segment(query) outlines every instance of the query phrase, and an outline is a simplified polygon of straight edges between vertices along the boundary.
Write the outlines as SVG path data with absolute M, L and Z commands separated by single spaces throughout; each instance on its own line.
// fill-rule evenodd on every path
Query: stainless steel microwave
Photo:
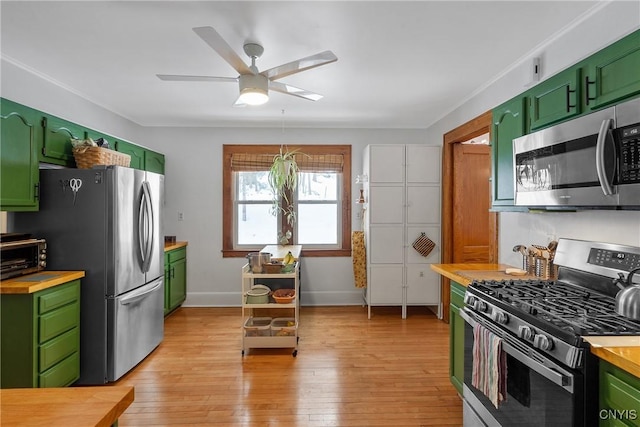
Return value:
M 568 121 L 513 140 L 515 205 L 533 208 L 573 208 L 640 209 L 640 99 L 636 99 Z

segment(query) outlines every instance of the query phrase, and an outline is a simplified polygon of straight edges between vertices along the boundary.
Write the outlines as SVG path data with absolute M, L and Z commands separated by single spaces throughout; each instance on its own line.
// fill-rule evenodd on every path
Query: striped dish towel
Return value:
M 501 402 L 506 400 L 507 367 L 506 360 L 506 354 L 502 348 L 502 339 L 484 327 L 479 324 L 475 324 L 473 332 L 474 333 L 473 354 L 472 385 L 488 397 L 492 403 L 497 409 Z

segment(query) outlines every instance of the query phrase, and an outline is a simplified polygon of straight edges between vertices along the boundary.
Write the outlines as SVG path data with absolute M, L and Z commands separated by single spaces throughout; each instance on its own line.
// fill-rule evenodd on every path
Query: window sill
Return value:
M 301 257 L 351 257 L 351 249 L 343 249 L 321 250 L 316 249 L 306 250 L 303 249 Z M 248 253 L 255 252 L 257 251 L 237 250 L 222 250 L 223 258 L 239 258 L 246 257 Z

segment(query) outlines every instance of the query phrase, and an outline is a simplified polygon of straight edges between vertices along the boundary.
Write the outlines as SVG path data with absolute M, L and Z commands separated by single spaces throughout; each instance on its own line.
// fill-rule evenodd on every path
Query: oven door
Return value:
M 464 380 L 463 395 L 464 401 L 464 426 L 552 426 L 556 427 L 586 425 L 580 396 L 584 391 L 582 373 L 569 370 L 518 339 L 489 320 L 463 308 L 459 311 L 465 322 L 464 361 Z M 507 399 L 496 408 L 481 391 L 472 386 L 473 348 L 474 340 L 473 327 L 478 323 L 502 338 L 503 349 L 507 354 Z

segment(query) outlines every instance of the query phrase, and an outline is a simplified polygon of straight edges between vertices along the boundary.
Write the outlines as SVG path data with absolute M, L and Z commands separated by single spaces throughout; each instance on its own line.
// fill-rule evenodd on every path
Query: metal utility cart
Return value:
M 300 261 L 301 245 L 281 246 L 271 245 L 264 248 L 260 252 L 272 253 L 271 260 L 282 260 L 288 251 L 291 251 L 295 259 L 295 266 L 293 271 L 285 273 L 252 273 L 249 264 L 245 264 L 242 269 L 242 355 L 251 348 L 293 348 L 292 357 L 297 356 L 300 299 L 299 296 Z M 247 303 L 247 292 L 258 284 L 276 282 L 280 288 L 295 289 L 295 299 L 290 303 L 277 303 L 270 297 L 267 303 Z M 261 316 L 259 312 L 268 312 L 273 310 L 282 311 L 289 311 L 291 322 L 276 330 L 275 326 L 265 324 L 268 318 Z

